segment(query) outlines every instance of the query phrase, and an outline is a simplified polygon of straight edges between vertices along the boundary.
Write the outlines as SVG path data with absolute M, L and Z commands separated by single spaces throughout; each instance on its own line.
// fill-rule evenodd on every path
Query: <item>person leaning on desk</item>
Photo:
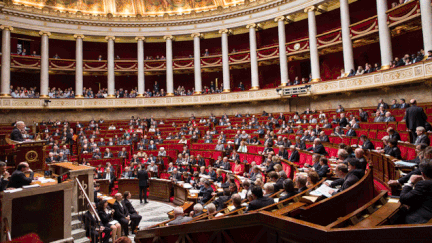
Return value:
M 13 172 L 9 180 L 8 188 L 21 188 L 22 186 L 29 185 L 32 183 L 34 175 L 33 171 L 29 168 L 29 164 L 26 162 L 20 162 L 18 166 L 16 171 Z M 25 174 L 26 172 L 30 172 L 30 176 L 28 177 L 27 178 Z

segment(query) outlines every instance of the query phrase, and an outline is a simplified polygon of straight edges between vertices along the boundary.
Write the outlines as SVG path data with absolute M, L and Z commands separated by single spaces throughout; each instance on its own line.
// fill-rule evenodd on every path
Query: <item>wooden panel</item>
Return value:
M 138 199 L 139 197 L 139 180 L 137 179 L 119 179 L 117 180 L 118 184 L 118 192 L 119 192 L 123 194 L 125 191 L 129 191 L 131 194 L 133 199 Z
M 160 180 L 150 179 L 149 194 L 149 199 L 155 200 L 159 200 L 169 202 L 170 198 L 171 186 L 171 182 L 166 180 Z

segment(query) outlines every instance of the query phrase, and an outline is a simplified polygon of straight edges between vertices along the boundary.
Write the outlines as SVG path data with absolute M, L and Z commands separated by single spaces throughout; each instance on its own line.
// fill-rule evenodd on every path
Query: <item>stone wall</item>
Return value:
M 11 110 L 3 113 L 0 119 L 0 123 L 11 123 L 16 120 L 23 120 L 27 122 L 46 120 L 62 120 L 66 119 L 70 121 L 97 119 L 102 118 L 106 120 L 114 120 L 127 119 L 133 116 L 147 117 L 152 116 L 156 118 L 188 117 L 193 113 L 197 116 L 208 116 L 212 113 L 216 115 L 221 115 L 225 113 L 232 115 L 238 112 L 242 114 L 251 113 L 260 113 L 264 110 L 268 112 L 281 112 L 298 111 L 302 112 L 308 108 L 320 110 L 335 109 L 339 103 L 346 108 L 368 107 L 376 106 L 378 98 L 383 98 L 385 102 L 390 103 L 392 99 L 404 98 L 408 101 L 413 98 L 417 99 L 419 103 L 428 102 L 432 102 L 432 89 L 424 83 L 417 83 L 415 84 L 389 87 L 387 90 L 379 89 L 366 90 L 347 93 L 337 93 L 312 97 L 301 97 L 289 99 L 283 99 L 275 101 L 260 101 L 244 103 L 200 106 L 192 106 L 161 108 L 114 109 L 86 110 L 46 110 L 42 111 L 28 110 Z

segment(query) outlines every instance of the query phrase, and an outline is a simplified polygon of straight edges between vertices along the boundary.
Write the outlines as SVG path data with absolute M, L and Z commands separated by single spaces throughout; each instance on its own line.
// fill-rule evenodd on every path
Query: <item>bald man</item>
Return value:
M 122 200 L 123 198 L 121 193 L 116 193 L 115 196 L 116 201 L 114 202 L 113 207 L 113 208 L 115 211 L 114 215 L 114 219 L 120 222 L 121 226 L 124 231 L 125 236 L 129 235 L 129 231 L 128 227 L 129 223 L 131 220 L 130 215 L 126 206 Z
M 29 168 L 29 164 L 26 162 L 21 162 L 18 166 L 16 171 L 13 172 L 10 178 L 8 186 L 10 188 L 21 188 L 21 187 L 26 185 L 30 185 L 33 179 L 33 171 Z M 26 177 L 25 173 L 28 173 L 26 172 L 30 172 L 30 176 Z

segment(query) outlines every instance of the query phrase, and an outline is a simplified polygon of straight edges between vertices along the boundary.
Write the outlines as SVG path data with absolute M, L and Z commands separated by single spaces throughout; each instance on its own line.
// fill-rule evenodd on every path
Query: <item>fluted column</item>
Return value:
M 317 36 L 316 22 L 315 13 L 318 9 L 314 6 L 307 7 L 304 11 L 308 13 L 308 24 L 309 38 L 310 58 L 311 68 L 312 78 L 312 82 L 318 82 L 321 80 L 320 76 L 319 57 L 317 45 L 317 40 L 316 36 Z
M 39 33 L 41 36 L 41 61 L 40 82 L 40 98 L 48 98 L 49 88 L 49 37 L 51 34 L 50 32 L 40 31 Z
M 115 74 L 114 69 L 115 65 L 114 60 L 114 43 L 115 37 L 113 36 L 108 36 L 104 38 L 108 41 L 108 53 L 107 57 L 108 75 L 107 81 L 108 93 L 107 98 L 115 98 Z
M 343 49 L 344 67 L 345 73 L 349 73 L 351 69 L 355 70 L 354 64 L 353 51 L 352 43 L 350 33 L 350 17 L 348 4 L 348 0 L 340 0 L 341 25 L 341 29 L 342 39 Z
M 245 27 L 249 29 L 250 52 L 251 68 L 251 90 L 258 90 L 259 88 L 259 80 L 258 67 L 257 54 L 256 33 L 256 29 L 258 28 L 257 24 L 253 23 L 249 24 Z
M 286 51 L 286 41 L 285 26 L 285 22 L 286 18 L 283 16 L 278 16 L 280 17 L 276 17 L 274 21 L 278 23 L 278 30 L 279 50 L 280 71 L 281 79 L 281 86 L 287 86 L 288 80 L 288 67 Z
M 228 35 L 231 31 L 228 29 L 223 29 L 218 32 L 221 34 L 222 48 L 222 57 L 223 77 L 223 92 L 229 92 L 231 91 L 230 86 L 230 78 L 229 59 L 228 40 Z
M 10 62 L 11 46 L 11 42 L 10 38 L 11 36 L 11 32 L 14 28 L 10 26 L 6 26 L 2 25 L 0 28 L 2 29 L 2 49 L 1 70 L 1 92 L 0 96 L 3 97 L 10 97 Z
M 75 84 L 75 98 L 83 98 L 83 41 L 84 35 L 79 34 L 77 35 L 73 35 L 76 40 L 76 58 L 75 56 L 76 61 Z
M 195 87 L 195 94 L 201 94 L 202 92 L 202 83 L 201 70 L 201 66 L 200 55 L 201 57 L 200 48 L 200 39 L 202 36 L 202 34 L 198 33 L 194 33 L 190 35 L 193 37 L 194 43 L 194 67 Z
M 426 0 L 420 0 L 421 18 L 422 23 L 422 27 L 424 46 L 424 50 L 426 54 L 429 50 L 432 50 L 432 17 L 431 2 Z
M 167 96 L 174 96 L 173 79 L 173 60 L 172 45 L 172 41 L 174 38 L 173 36 L 169 35 L 165 36 L 164 35 L 164 39 L 166 40 L 166 82 L 167 92 Z
M 386 11 L 388 10 L 387 1 L 388 0 L 377 0 L 377 10 L 378 22 L 379 34 L 379 38 L 381 57 L 381 70 L 385 70 L 390 68 L 390 63 L 392 62 L 393 58 L 392 53 L 391 36 L 389 28 L 387 22 L 387 15 Z
M 138 90 L 137 95 L 138 97 L 142 97 L 144 95 L 145 87 L 145 83 L 144 64 L 144 43 L 145 37 L 138 37 L 134 38 L 137 40 L 137 47 L 138 67 Z

